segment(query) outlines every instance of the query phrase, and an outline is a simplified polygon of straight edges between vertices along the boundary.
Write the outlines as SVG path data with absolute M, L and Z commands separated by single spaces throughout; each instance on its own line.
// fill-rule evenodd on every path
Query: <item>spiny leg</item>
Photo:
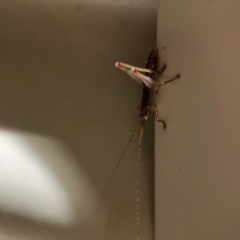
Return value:
M 161 86 L 174 81 L 180 78 L 181 77 L 179 73 L 178 75 L 177 75 L 173 78 L 169 80 L 163 82 L 158 85 Z
M 132 72 L 134 71 L 146 73 L 153 73 L 162 74 L 167 68 L 167 67 L 165 63 L 160 71 L 155 71 L 150 69 L 142 68 L 134 66 L 128 64 L 122 63 L 117 62 L 117 63 L 114 65 L 118 68 L 124 71 L 131 70 Z
M 136 67 L 132 67 L 139 72 L 152 73 L 162 74 L 167 68 L 166 64 L 165 63 L 160 71 L 156 71 L 149 69 L 142 68 Z
M 161 122 L 163 125 L 163 129 L 166 130 L 167 126 L 164 120 L 160 119 L 158 113 L 158 109 L 156 105 L 155 106 L 155 117 L 157 121 L 157 122 Z
M 134 66 L 124 63 L 120 62 L 116 62 L 115 64 L 115 68 L 116 67 L 124 71 L 130 70 L 133 69 L 139 72 L 150 73 L 157 73 L 157 72 L 150 69 L 142 68 Z
M 136 66 L 132 66 L 131 70 L 132 68 L 134 72 L 135 71 L 146 73 L 157 73 L 159 72 L 150 69 L 135 67 Z

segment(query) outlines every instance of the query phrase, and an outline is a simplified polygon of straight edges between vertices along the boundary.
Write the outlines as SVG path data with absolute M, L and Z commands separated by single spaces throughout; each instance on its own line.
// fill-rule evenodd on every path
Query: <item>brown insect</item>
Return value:
M 154 115 L 157 121 L 163 124 L 163 129 L 165 130 L 167 126 L 164 120 L 159 118 L 157 105 L 156 102 L 156 96 L 158 93 L 160 87 L 177 79 L 181 76 L 178 74 L 173 78 L 169 80 L 162 82 L 159 84 L 154 80 L 157 74 L 161 74 L 167 69 L 166 64 L 159 72 L 159 62 L 158 49 L 153 49 L 150 53 L 146 63 L 146 68 L 141 68 L 133 66 L 120 62 L 115 62 L 115 67 L 116 67 L 124 71 L 134 79 L 137 83 L 143 84 L 142 93 L 142 98 L 141 103 L 139 106 L 141 121 L 128 143 L 121 155 L 113 171 L 105 188 L 104 197 L 120 164 L 122 159 L 126 152 L 129 146 L 136 134 L 140 131 L 139 138 L 138 156 L 137 163 L 137 186 L 136 191 L 137 195 L 136 204 L 136 213 L 137 235 L 137 239 L 140 239 L 140 163 L 141 151 L 142 139 L 145 123 L 150 116 Z

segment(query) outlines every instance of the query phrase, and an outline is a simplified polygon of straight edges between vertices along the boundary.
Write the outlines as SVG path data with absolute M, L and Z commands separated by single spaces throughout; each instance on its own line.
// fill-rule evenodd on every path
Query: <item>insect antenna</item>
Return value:
M 113 179 L 121 163 L 123 158 L 131 143 L 134 138 L 139 131 L 140 130 L 142 130 L 143 124 L 141 120 L 140 124 L 139 124 L 130 138 L 125 148 L 121 154 L 115 166 L 115 167 L 110 176 L 105 187 L 105 189 L 102 196 L 102 199 L 104 199 L 110 186 Z
M 141 142 L 145 120 L 141 120 L 134 132 L 130 138 L 126 146 L 120 156 L 116 164 L 114 169 L 111 174 L 108 180 L 102 195 L 98 204 L 96 208 L 96 210 L 92 216 L 92 220 L 93 218 L 94 220 L 101 209 L 103 203 L 105 199 L 106 195 L 114 177 L 115 176 L 118 169 L 126 152 L 128 149 L 132 141 L 139 131 L 140 131 L 140 137 L 139 139 Z M 138 158 L 140 162 L 140 153 L 141 145 L 139 142 L 139 149 Z M 91 228 L 94 228 L 94 226 L 92 223 Z M 139 165 L 139 172 L 140 170 L 140 163 Z M 138 193 L 139 191 L 139 185 L 138 187 Z M 139 211 L 140 210 L 136 211 L 139 212 Z M 138 179 L 139 181 L 139 176 Z M 139 207 L 139 204 L 138 205 Z
M 138 125 L 134 132 L 130 138 L 126 146 L 120 156 L 116 164 L 114 169 L 111 174 L 108 180 L 106 185 L 105 186 L 103 193 L 98 204 L 96 208 L 96 210 L 92 216 L 92 219 L 95 219 L 97 215 L 101 209 L 103 203 L 105 199 L 106 195 L 114 177 L 115 176 L 118 169 L 126 152 L 128 149 L 132 141 L 139 131 L 140 130 L 141 130 L 140 137 L 141 135 L 140 139 L 142 139 L 142 133 L 144 124 L 142 119 L 141 121 Z M 92 226 L 91 224 L 91 228 L 94 228 L 93 224 Z M 145 123 L 145 120 L 144 121 Z
M 137 239 L 140 239 L 140 172 L 141 156 L 142 140 L 144 129 L 145 124 L 146 120 L 144 119 L 143 119 L 140 124 L 141 128 L 140 129 L 139 139 L 138 150 L 137 169 L 137 179 L 136 196 L 136 215 L 137 233 Z

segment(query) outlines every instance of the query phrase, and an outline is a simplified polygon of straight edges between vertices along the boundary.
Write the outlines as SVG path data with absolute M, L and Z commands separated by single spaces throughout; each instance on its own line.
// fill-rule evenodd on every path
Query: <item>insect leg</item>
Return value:
M 116 67 L 124 71 L 129 70 L 135 68 L 133 69 L 139 72 L 150 73 L 157 73 L 157 72 L 150 69 L 143 68 L 137 67 L 124 63 L 120 62 L 116 62 L 115 64 L 115 68 Z
M 167 68 L 166 64 L 164 64 L 162 68 L 162 69 L 157 73 L 161 75 Z
M 150 69 L 135 67 L 134 67 L 136 71 L 140 72 L 149 73 L 159 73 Z
M 162 74 L 167 68 L 166 64 L 165 63 L 160 71 L 156 71 L 149 69 L 141 68 L 137 67 L 133 67 L 139 72 L 152 73 Z
M 173 78 L 171 79 L 160 83 L 159 86 L 161 86 L 176 80 L 177 79 L 181 78 L 180 77 L 180 74 L 177 75 Z
M 163 125 L 163 126 L 164 131 L 167 127 L 167 126 L 164 120 L 160 119 L 158 113 L 158 109 L 156 105 L 155 105 L 154 109 L 155 107 L 155 117 L 157 121 L 157 122 L 161 122 Z

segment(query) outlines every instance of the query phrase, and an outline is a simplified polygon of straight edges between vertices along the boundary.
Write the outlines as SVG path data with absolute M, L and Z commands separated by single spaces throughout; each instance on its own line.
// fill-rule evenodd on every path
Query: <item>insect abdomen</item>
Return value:
M 148 116 L 149 112 L 151 109 L 152 104 L 153 100 L 153 96 L 152 98 L 153 93 L 151 89 L 149 88 L 143 83 L 142 95 L 142 99 L 140 107 L 141 112 L 140 112 L 139 116 L 142 118 L 146 116 Z M 158 64 L 159 60 L 158 53 L 158 49 L 155 49 L 150 52 L 150 53 L 146 63 L 146 68 L 151 70 L 156 71 L 158 70 Z M 155 78 L 155 73 L 146 73 L 146 75 L 153 79 Z

